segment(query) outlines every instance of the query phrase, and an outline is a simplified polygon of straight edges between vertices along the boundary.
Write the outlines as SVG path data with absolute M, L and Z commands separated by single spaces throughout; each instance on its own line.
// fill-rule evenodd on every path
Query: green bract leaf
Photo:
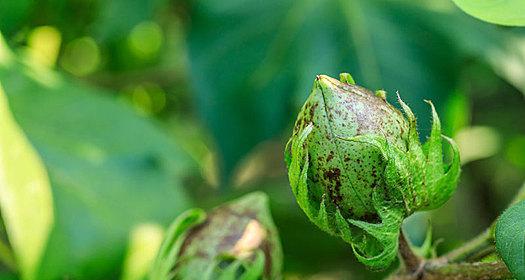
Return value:
M 45 168 L 36 152 L 22 132 L 10 112 L 6 97 L 0 83 L 0 208 L 10 243 L 14 251 L 22 279 L 34 279 L 44 251 L 53 223 L 53 205 L 50 185 Z
M 365 264 L 376 269 L 386 268 L 396 257 L 400 227 L 404 218 L 418 210 L 428 210 L 437 208 L 447 201 L 455 191 L 460 170 L 458 149 L 452 140 L 445 137 L 452 147 L 453 157 L 450 166 L 443 163 L 441 125 L 433 104 L 429 102 L 433 117 L 432 132 L 425 145 L 421 145 L 416 128 L 416 119 L 410 108 L 398 97 L 406 117 L 386 101 L 384 91 L 377 95 L 368 90 L 353 84 L 353 79 L 347 74 L 341 74 L 341 81 L 322 75 L 318 75 L 310 95 L 298 116 L 292 136 L 287 145 L 285 154 L 290 184 L 300 206 L 312 222 L 327 232 L 340 237 L 352 245 L 358 259 Z
M 498 220 L 495 231 L 496 248 L 511 272 L 518 279 L 525 279 L 525 200 L 512 206 L 504 212 Z
M 170 226 L 158 253 L 154 264 L 152 267 L 149 278 L 152 280 L 165 280 L 171 277 L 172 270 L 176 263 L 177 258 L 184 240 L 187 236 L 189 230 L 194 227 L 204 222 L 206 218 L 206 213 L 200 209 L 192 209 L 185 212 L 175 219 L 175 220 Z
M 522 0 L 505 0 L 501 1 L 487 0 L 453 0 L 455 4 L 468 14 L 479 19 L 492 23 L 513 26 L 525 26 L 525 2 Z
M 85 86 L 77 81 L 72 81 L 56 72 L 23 63 L 0 42 L 0 77 L 10 104 L 13 115 L 39 153 L 48 171 L 55 205 L 55 223 L 39 273 L 43 279 L 59 279 L 66 275 L 75 279 L 112 278 L 118 273 L 128 238 L 129 231 L 139 224 L 148 223 L 165 224 L 191 206 L 187 195 L 182 187 L 182 177 L 194 170 L 189 156 L 176 145 L 176 139 L 169 138 L 151 121 L 139 116 L 132 108 L 116 100 L 113 93 Z

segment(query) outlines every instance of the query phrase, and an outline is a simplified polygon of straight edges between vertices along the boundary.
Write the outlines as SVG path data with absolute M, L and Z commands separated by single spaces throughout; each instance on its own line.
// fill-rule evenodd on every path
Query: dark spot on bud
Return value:
M 336 204 L 342 201 L 342 197 L 340 193 L 341 184 L 341 180 L 340 178 L 341 172 L 339 168 L 331 168 L 333 169 L 326 170 L 324 173 L 324 177 L 329 181 L 333 183 L 333 188 L 329 186 L 328 189 L 331 200 Z
M 325 161 L 329 162 L 333 159 L 334 155 L 334 152 L 332 151 L 331 150 L 328 156 L 327 155 L 327 160 Z
M 272 243 L 271 245 L 267 239 L 261 244 L 260 248 L 262 249 L 266 259 L 264 267 L 264 274 L 267 275 L 271 275 L 272 265 L 273 265 L 271 260 L 272 258 L 272 253 L 271 255 L 272 249 L 271 251 Z
M 340 169 L 338 168 L 333 168 L 328 170 L 324 172 L 325 177 L 331 181 L 338 180 L 340 176 Z
M 218 208 L 211 212 L 203 223 L 195 227 L 190 230 L 180 249 L 179 256 L 183 256 L 185 253 L 188 247 L 199 243 L 203 240 L 209 239 L 212 224 L 211 220 L 225 221 L 229 219 L 234 219 L 240 222 L 251 220 L 257 220 L 257 213 L 250 209 L 243 209 L 243 211 L 237 211 L 227 206 Z M 220 236 L 220 241 L 217 245 L 216 250 L 225 252 L 233 246 L 241 237 L 244 229 L 229 231 L 226 235 Z M 209 257 L 209 252 L 204 248 L 197 247 L 198 249 L 193 256 L 205 258 Z
M 312 121 L 315 113 L 315 111 L 319 104 L 318 103 L 314 103 L 316 104 L 313 104 L 309 111 L 310 119 L 310 121 Z
M 378 176 L 377 177 L 377 172 L 376 168 L 373 168 L 371 174 L 371 175 L 373 178 L 377 178 Z

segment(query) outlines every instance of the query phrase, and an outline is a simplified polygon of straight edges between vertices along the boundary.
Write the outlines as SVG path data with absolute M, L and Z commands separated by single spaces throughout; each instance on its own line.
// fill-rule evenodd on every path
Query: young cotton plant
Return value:
M 373 92 L 355 85 L 350 74 L 342 73 L 339 80 L 323 75 L 316 76 L 311 94 L 299 113 L 292 136 L 286 145 L 285 155 L 291 187 L 299 205 L 313 223 L 326 232 L 340 237 L 351 245 L 358 260 L 374 269 L 382 269 L 388 267 L 396 257 L 402 220 L 416 211 L 435 209 L 445 203 L 455 191 L 460 171 L 459 151 L 453 140 L 442 135 L 439 118 L 432 103 L 427 101 L 431 108 L 433 117 L 431 133 L 424 146 L 420 143 L 413 111 L 397 96 L 405 115 L 387 102 L 384 91 Z M 450 165 L 443 162 L 442 139 L 446 140 L 452 148 L 453 155 Z
M 264 193 L 255 192 L 220 206 L 207 213 L 201 209 L 192 209 L 185 212 L 178 217 L 169 228 L 165 238 L 150 272 L 149 279 L 154 280 L 180 279 L 185 280 L 242 280 L 279 279 L 282 265 L 282 252 L 278 234 L 270 214 L 268 206 L 268 198 Z

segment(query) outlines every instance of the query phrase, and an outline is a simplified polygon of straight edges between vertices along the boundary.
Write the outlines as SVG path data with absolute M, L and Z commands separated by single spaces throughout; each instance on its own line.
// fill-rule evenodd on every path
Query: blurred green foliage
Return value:
M 502 53 L 501 57 L 517 55 L 515 63 L 524 69 L 525 55 L 507 42 L 522 38 L 510 31 L 497 30 L 495 26 L 479 23 L 455 10 L 445 12 L 405 1 L 304 1 L 300 5 L 295 1 L 253 1 L 248 3 L 239 1 L 201 1 L 194 5 L 191 16 L 193 21 L 189 34 L 190 74 L 196 93 L 198 109 L 216 139 L 222 159 L 223 174 L 227 178 L 241 157 L 257 143 L 275 135 L 289 124 L 295 108 L 303 103 L 316 74 L 321 73 L 336 76 L 341 72 L 350 71 L 360 85 L 374 89 L 384 89 L 393 94 L 397 90 L 414 107 L 417 114 L 425 117 L 429 115 L 421 99 L 433 99 L 440 106 L 457 86 L 461 62 L 472 58 L 492 64 L 504 78 L 518 86 L 524 86 L 524 78 L 514 81 L 512 76 L 517 73 L 507 73 L 502 61 L 494 57 L 495 53 Z M 244 141 L 230 141 L 238 138 Z M 422 127 L 428 130 L 428 124 Z
M 463 153 L 473 146 L 470 162 L 465 162 L 458 193 L 444 208 L 409 219 L 406 225 L 415 244 L 423 241 L 428 218 L 432 219 L 436 238 L 445 238 L 438 251 L 447 250 L 486 227 L 501 211 L 525 177 L 525 29 L 496 26 L 476 20 L 461 12 L 451 1 L 367 0 L 337 1 L 177 0 L 173 1 L 27 0 L 0 1 L 0 30 L 7 44 L 0 42 L 0 80 L 8 97 L 13 115 L 43 159 L 51 180 L 56 219 L 39 274 L 41 279 L 68 277 L 76 279 L 114 279 L 120 277 L 125 257 L 134 255 L 126 247 L 132 231 L 146 223 L 163 227 L 185 209 L 193 206 L 209 208 L 251 190 L 259 189 L 269 193 L 274 218 L 281 235 L 285 257 L 285 275 L 290 279 L 340 278 L 363 279 L 380 278 L 382 274 L 368 272 L 355 261 L 348 246 L 316 229 L 299 210 L 288 187 L 282 153 L 300 105 L 304 102 L 316 74 L 336 75 L 340 72 L 350 72 L 359 84 L 374 89 L 385 89 L 391 99 L 397 90 L 418 115 L 422 137 L 426 137 L 430 127 L 430 115 L 422 99 L 432 99 L 437 106 L 447 133 L 457 138 Z M 7 268 L 0 275 L 13 275 Z
M 181 176 L 187 173 L 192 163 L 188 156 L 150 122 L 138 116 L 127 106 L 116 101 L 105 92 L 74 83 L 57 73 L 37 65 L 23 64 L 14 59 L 0 67 L 0 76 L 17 120 L 40 153 L 48 170 L 53 187 L 56 221 L 40 273 L 43 278 L 56 278 L 64 275 L 81 276 L 91 278 L 103 273 L 118 273 L 118 261 L 125 249 L 128 232 L 135 225 L 141 222 L 167 222 L 190 206 L 187 195 L 183 189 Z

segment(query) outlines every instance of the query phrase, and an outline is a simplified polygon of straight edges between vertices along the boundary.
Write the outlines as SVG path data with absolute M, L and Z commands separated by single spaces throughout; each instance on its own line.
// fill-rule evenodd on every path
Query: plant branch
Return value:
M 456 263 L 452 264 L 435 262 L 427 262 L 419 275 L 409 274 L 397 274 L 390 277 L 389 280 L 459 280 L 486 280 L 490 279 L 495 280 L 508 279 L 512 279 L 512 275 L 503 262 L 499 261 L 495 262 L 487 262 L 465 263 Z
M 512 279 L 512 275 L 505 264 L 501 261 L 491 262 L 466 262 L 469 261 L 477 261 L 490 254 L 495 252 L 494 237 L 494 229 L 497 221 L 494 221 L 487 229 L 457 249 L 453 250 L 441 257 L 430 260 L 423 260 L 416 255 L 411 249 L 409 244 L 402 231 L 399 238 L 399 254 L 405 268 L 400 269 L 396 274 L 389 277 L 389 280 L 457 280 Z M 525 183 L 515 196 L 508 207 L 525 199 Z
M 401 229 L 399 237 L 399 254 L 402 262 L 407 273 L 412 274 L 418 274 L 423 267 L 423 260 L 418 256 L 414 253 L 411 247 L 402 230 Z

